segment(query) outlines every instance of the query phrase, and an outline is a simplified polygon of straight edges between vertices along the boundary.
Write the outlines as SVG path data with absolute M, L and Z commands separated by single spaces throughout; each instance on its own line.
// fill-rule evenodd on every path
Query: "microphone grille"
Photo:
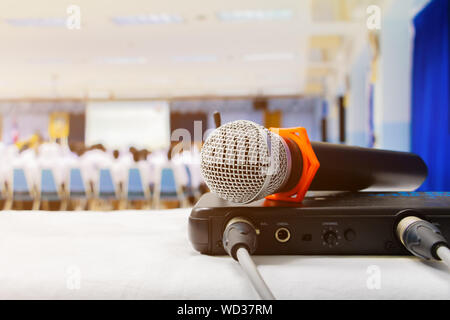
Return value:
M 226 124 L 213 131 L 204 144 L 201 153 L 201 173 L 209 189 L 223 199 L 239 203 L 245 203 L 263 198 L 268 195 L 272 194 L 283 186 L 288 178 L 290 168 L 287 148 L 282 138 L 263 127 L 250 121 L 240 120 Z

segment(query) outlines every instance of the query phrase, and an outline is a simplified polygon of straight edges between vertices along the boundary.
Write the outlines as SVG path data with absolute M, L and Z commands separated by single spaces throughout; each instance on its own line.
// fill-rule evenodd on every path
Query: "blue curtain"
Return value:
M 449 25 L 449 0 L 432 0 L 414 19 L 415 33 L 414 46 L 412 92 L 412 147 L 412 151 L 420 155 L 427 164 L 429 171 L 428 177 L 424 184 L 419 190 L 426 191 L 450 191 L 450 126 L 449 97 L 449 35 L 448 31 Z

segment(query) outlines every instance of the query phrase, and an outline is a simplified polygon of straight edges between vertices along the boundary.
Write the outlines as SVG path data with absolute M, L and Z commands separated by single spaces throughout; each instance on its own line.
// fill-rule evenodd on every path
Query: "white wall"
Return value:
M 413 39 L 414 34 L 412 20 L 416 12 L 428 2 L 428 0 L 403 0 L 401 1 L 390 1 L 390 5 L 382 12 L 382 20 L 380 36 L 380 49 L 381 53 L 375 95 L 375 123 L 376 147 L 386 149 L 405 151 L 410 151 L 411 94 Z
M 413 43 L 414 31 L 412 21 L 415 15 L 430 0 L 388 0 L 381 13 L 381 30 L 379 31 L 380 51 L 374 95 L 374 119 L 376 143 L 375 147 L 385 149 L 404 151 L 410 151 L 411 86 Z M 369 146 L 369 97 L 368 93 L 371 57 L 368 41 L 368 30 L 362 30 L 360 42 L 356 41 L 353 53 L 353 58 L 347 72 L 350 80 L 350 92 L 346 112 L 346 143 L 352 145 Z M 336 109 L 331 106 L 329 116 L 329 123 L 331 141 L 335 142 L 337 132 L 336 127 L 338 119 Z M 336 103 L 331 100 L 332 104 Z
M 362 47 L 350 69 L 350 91 L 346 107 L 346 144 L 364 147 L 369 146 L 369 130 L 368 95 L 368 78 L 370 70 L 370 62 L 371 58 L 369 48 L 368 45 Z

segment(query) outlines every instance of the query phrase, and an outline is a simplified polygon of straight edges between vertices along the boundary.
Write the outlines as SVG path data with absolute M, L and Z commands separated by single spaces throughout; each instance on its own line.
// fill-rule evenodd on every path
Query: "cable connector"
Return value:
M 238 260 L 237 255 L 237 250 L 241 247 L 246 248 L 251 255 L 255 252 L 257 245 L 257 237 L 258 231 L 251 222 L 243 218 L 237 217 L 232 219 L 228 222 L 227 226 L 223 234 L 223 240 L 222 240 L 225 251 L 232 257 L 236 260 Z
M 251 222 L 244 218 L 239 217 L 235 217 L 228 222 L 223 235 L 223 240 L 222 240 L 225 251 L 239 263 L 254 287 L 261 299 L 268 300 L 274 300 L 275 298 L 259 272 L 251 256 L 255 251 L 257 247 L 257 236 L 260 232 Z
M 431 223 L 414 216 L 408 216 L 400 221 L 397 226 L 397 235 L 405 247 L 414 255 L 423 259 L 432 259 L 441 260 L 440 256 L 436 253 L 438 249 L 443 246 L 448 248 L 449 246 L 446 240 L 442 235 L 439 229 Z

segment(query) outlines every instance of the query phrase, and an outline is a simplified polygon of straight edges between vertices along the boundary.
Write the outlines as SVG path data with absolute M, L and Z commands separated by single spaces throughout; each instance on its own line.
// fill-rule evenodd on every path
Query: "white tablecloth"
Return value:
M 212 257 L 199 254 L 190 245 L 187 235 L 187 223 L 189 209 L 161 211 L 83 212 L 0 212 L 0 299 L 218 299 L 254 299 L 258 297 L 237 263 L 229 257 Z M 441 263 L 427 263 L 411 257 L 353 257 L 267 256 L 254 258 L 261 273 L 278 299 L 450 299 L 450 273 Z

